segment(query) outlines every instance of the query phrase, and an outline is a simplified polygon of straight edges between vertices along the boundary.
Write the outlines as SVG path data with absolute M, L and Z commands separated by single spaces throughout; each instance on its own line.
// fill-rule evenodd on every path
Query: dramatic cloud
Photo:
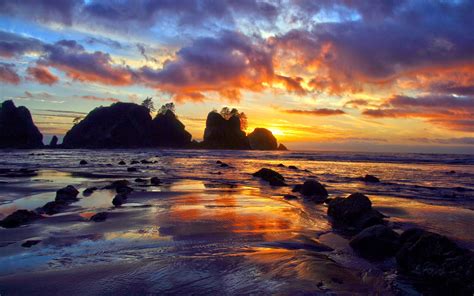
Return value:
M 71 40 L 63 40 L 51 45 L 45 45 L 45 51 L 39 60 L 37 64 L 56 68 L 66 73 L 66 75 L 75 80 L 83 82 L 97 82 L 112 85 L 129 85 L 133 82 L 132 77 L 132 73 L 127 67 L 123 66 L 114 65 L 109 54 L 98 51 L 92 53 L 88 52 L 79 44 L 75 41 Z
M 383 103 L 376 109 L 367 109 L 363 111 L 364 115 L 377 118 L 421 118 L 426 120 L 431 123 L 450 129 L 468 132 L 474 132 L 474 97 L 470 96 L 462 97 L 447 95 L 438 95 L 436 96 L 425 96 L 419 97 L 395 96 L 390 98 Z
M 333 109 L 321 108 L 322 109 L 304 110 L 285 110 L 284 112 L 291 114 L 301 114 L 305 115 L 322 116 L 342 115 L 346 113 L 342 110 L 337 109 Z
M 10 58 L 32 52 L 37 52 L 42 51 L 43 47 L 42 42 L 36 39 L 23 36 L 3 31 L 0 31 L 0 57 Z
M 15 68 L 15 64 L 0 63 L 0 81 L 5 83 L 14 84 L 19 84 L 20 82 L 20 78 L 16 72 L 14 68 Z
M 240 89 L 260 91 L 265 88 L 264 83 L 271 83 L 275 76 L 271 54 L 260 39 L 255 40 L 237 32 L 225 31 L 217 37 L 208 37 L 195 40 L 189 47 L 185 47 L 178 51 L 175 59 L 165 64 L 163 69 L 157 70 L 145 67 L 140 70 L 139 75 L 143 83 L 161 90 L 175 94 L 176 99 L 196 98 L 201 100 L 204 96 L 203 92 L 216 92 L 228 99 L 236 101 L 240 100 Z
M 29 67 L 27 70 L 28 75 L 29 73 L 29 78 L 36 81 L 41 84 L 44 84 L 51 85 L 55 83 L 59 80 L 57 76 L 53 75 L 48 69 L 44 67 L 39 66 L 37 67 Z

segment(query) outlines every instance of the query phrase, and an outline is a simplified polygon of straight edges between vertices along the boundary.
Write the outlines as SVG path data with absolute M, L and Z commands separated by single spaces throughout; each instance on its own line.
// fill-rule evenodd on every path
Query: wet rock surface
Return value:
M 285 180 L 283 176 L 277 172 L 273 170 L 267 168 L 263 168 L 253 174 L 254 177 L 257 177 L 263 180 L 268 182 L 272 186 L 286 186 Z
M 363 257 L 368 259 L 379 260 L 388 257 L 394 256 L 400 247 L 399 236 L 397 233 L 390 228 L 384 225 L 374 225 L 363 230 L 351 239 L 350 246 L 359 254 Z
M 0 221 L 0 226 L 6 228 L 13 228 L 18 227 L 22 225 L 30 223 L 41 218 L 42 217 L 38 214 L 32 211 L 24 210 L 18 210 L 16 211 Z

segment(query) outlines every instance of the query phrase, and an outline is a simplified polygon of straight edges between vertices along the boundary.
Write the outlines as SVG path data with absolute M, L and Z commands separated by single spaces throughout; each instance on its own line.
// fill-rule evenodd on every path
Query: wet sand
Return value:
M 367 261 L 355 255 L 344 235 L 333 231 L 326 214 L 327 206 L 299 199 L 288 201 L 282 196 L 291 192 L 291 187 L 272 187 L 251 177 L 250 172 L 255 171 L 265 164 L 241 164 L 234 160 L 225 160 L 234 166 L 226 170 L 216 167 L 212 158 L 200 174 L 187 171 L 177 174 L 147 170 L 144 165 L 138 173 L 128 174 L 121 171 L 90 170 L 89 175 L 81 168 L 42 168 L 34 178 L 2 178 L 0 214 L 4 217 L 17 209 L 35 209 L 54 199 L 56 190 L 70 184 L 80 189 L 79 200 L 62 212 L 18 228 L 0 230 L 0 294 L 5 295 L 80 295 L 87 291 L 88 295 L 199 294 L 271 294 L 288 295 L 330 293 L 341 295 L 352 295 L 416 293 L 404 280 L 396 275 L 393 258 L 377 263 Z M 399 231 L 416 225 L 446 235 L 467 248 L 474 249 L 474 234 L 468 230 L 474 221 L 474 212 L 468 207 L 453 206 L 452 202 L 440 203 L 434 199 L 428 200 L 369 194 L 375 208 L 387 215 L 390 225 Z M 125 178 L 130 181 L 134 190 L 122 207 L 112 207 L 113 190 L 101 189 L 86 197 L 82 195 L 83 190 L 92 186 L 102 188 L 113 180 Z M 343 196 L 356 191 L 371 192 L 373 186 L 356 183 L 340 186 L 336 183 L 325 182 L 331 196 Z M 292 174 L 287 168 L 280 170 L 290 182 L 297 182 L 316 174 L 299 170 Z M 161 186 L 143 186 L 133 181 L 137 176 L 149 178 L 158 175 L 164 180 Z M 105 222 L 93 222 L 89 220 L 92 215 L 104 211 L 110 214 Z M 27 248 L 20 246 L 27 240 L 40 240 L 38 244 Z M 296 164 L 304 168 L 305 162 Z

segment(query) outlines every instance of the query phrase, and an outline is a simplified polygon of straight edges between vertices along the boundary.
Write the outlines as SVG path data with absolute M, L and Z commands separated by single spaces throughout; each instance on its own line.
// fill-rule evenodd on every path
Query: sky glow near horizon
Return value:
M 179 117 L 196 140 L 202 139 L 207 112 L 224 106 L 235 107 L 247 114 L 249 121 L 248 133 L 256 127 L 264 127 L 273 131 L 278 140 L 293 149 L 448 152 L 474 153 L 474 1 L 396 1 L 226 0 L 89 1 L 73 0 L 58 1 L 44 0 L 0 1 L 0 101 L 10 99 L 29 108 L 37 125 L 45 136 L 62 135 L 72 126 L 73 119 L 101 105 L 105 106 L 117 101 L 138 103 L 148 96 L 153 97 L 156 107 L 173 100 Z

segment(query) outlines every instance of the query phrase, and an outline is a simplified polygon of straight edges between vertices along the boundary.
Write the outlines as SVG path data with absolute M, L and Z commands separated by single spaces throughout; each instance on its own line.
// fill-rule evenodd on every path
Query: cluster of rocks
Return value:
M 134 148 L 155 147 L 221 149 L 288 150 L 283 144 L 279 144 L 269 129 L 257 128 L 247 136 L 242 129 L 239 115 L 233 115 L 228 119 L 223 117 L 220 113 L 213 111 L 208 114 L 203 142 L 190 141 L 192 137 L 183 124 L 170 109 L 158 114 L 153 119 L 146 107 L 132 103 L 117 102 L 110 106 L 94 108 L 85 118 L 75 125 L 66 133 L 62 144 L 58 144 L 58 136 L 53 136 L 47 148 Z M 30 112 L 23 106 L 17 108 L 11 100 L 2 103 L 0 107 L 0 148 L 40 148 L 45 147 L 42 141 L 43 137 L 33 122 Z
M 472 295 L 474 291 L 474 252 L 459 247 L 447 237 L 417 228 L 406 230 L 400 235 L 392 229 L 386 225 L 383 214 L 373 209 L 370 199 L 361 193 L 355 193 L 346 198 L 336 198 L 328 201 L 328 215 L 331 219 L 335 228 L 354 234 L 349 244 L 359 255 L 370 260 L 380 260 L 395 256 L 398 272 L 412 277 L 420 290 L 432 294 Z

